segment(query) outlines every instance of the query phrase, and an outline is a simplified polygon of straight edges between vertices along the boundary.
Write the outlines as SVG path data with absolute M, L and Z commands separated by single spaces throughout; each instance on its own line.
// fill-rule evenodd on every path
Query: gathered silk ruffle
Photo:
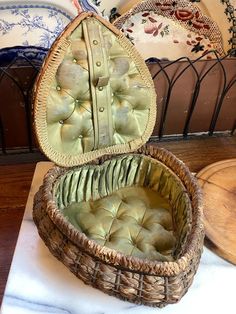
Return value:
M 125 254 L 153 260 L 168 261 L 175 259 L 180 244 L 184 242 L 189 232 L 189 220 L 191 220 L 191 213 L 188 209 L 191 204 L 185 189 L 178 177 L 163 164 L 149 157 L 134 154 L 111 159 L 100 165 L 87 165 L 70 171 L 60 179 L 55 187 L 55 193 L 57 200 L 58 206 L 65 216 L 77 229 L 86 234 L 86 236 L 100 244 L 121 252 Z

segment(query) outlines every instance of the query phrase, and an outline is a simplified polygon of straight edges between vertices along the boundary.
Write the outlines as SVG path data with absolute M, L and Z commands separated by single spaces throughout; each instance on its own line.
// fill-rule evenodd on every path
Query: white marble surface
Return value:
M 193 284 L 186 295 L 177 305 L 170 305 L 163 309 L 158 309 L 135 305 L 128 302 L 124 302 L 112 297 L 106 295 L 98 290 L 84 284 L 78 279 L 62 264 L 51 255 L 39 237 L 31 216 L 32 206 L 32 198 L 41 183 L 44 174 L 51 164 L 47 162 L 40 162 L 37 166 L 29 196 L 9 276 L 0 314 L 39 314 L 43 313 L 50 314 L 54 313 L 59 314 L 119 314 L 123 313 L 128 314 L 147 314 L 151 313 L 174 314 L 197 314 L 201 313 L 228 314 L 236 314 L 235 296 L 236 286 L 236 267 L 218 257 L 205 248 L 198 271 Z

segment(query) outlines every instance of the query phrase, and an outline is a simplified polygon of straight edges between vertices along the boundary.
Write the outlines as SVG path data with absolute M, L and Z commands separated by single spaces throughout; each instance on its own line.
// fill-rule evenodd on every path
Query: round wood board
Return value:
M 232 263 L 236 264 L 236 159 L 231 159 L 229 160 L 224 160 L 210 165 L 201 170 L 196 176 L 200 185 L 202 188 L 204 196 L 204 224 L 207 238 L 209 239 L 208 244 L 209 248 L 219 255 Z

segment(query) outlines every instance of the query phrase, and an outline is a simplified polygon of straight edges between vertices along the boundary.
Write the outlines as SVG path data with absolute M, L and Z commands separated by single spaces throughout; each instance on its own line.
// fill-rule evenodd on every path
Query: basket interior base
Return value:
M 172 260 L 172 253 L 175 242 L 175 238 L 173 234 L 173 228 L 170 204 L 159 193 L 148 188 L 132 186 L 119 189 L 113 193 L 101 199 L 85 201 L 72 203 L 64 209 L 64 213 L 72 224 L 79 230 L 86 234 L 90 238 L 102 245 L 121 252 L 127 255 L 135 256 L 141 258 L 147 258 L 151 260 Z
M 177 258 L 184 246 L 191 223 L 191 204 L 185 188 L 178 177 L 166 166 L 157 160 L 146 155 L 128 154 L 110 158 L 100 164 L 90 164 L 69 170 L 59 177 L 54 186 L 54 191 L 58 206 L 67 221 L 99 245 L 108 247 L 129 256 L 133 256 L 145 259 L 163 261 L 170 261 Z

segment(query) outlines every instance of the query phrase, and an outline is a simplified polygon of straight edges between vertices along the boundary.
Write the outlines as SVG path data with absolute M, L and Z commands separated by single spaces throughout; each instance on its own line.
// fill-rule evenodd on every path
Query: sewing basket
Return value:
M 202 221 L 201 193 L 195 179 L 186 166 L 171 153 L 157 146 L 146 145 L 156 121 L 156 98 L 154 86 L 149 72 L 144 62 L 129 41 L 116 28 L 93 13 L 83 13 L 70 23 L 53 45 L 43 65 L 34 89 L 34 126 L 39 145 L 46 156 L 56 164 L 45 176 L 43 184 L 34 197 L 33 217 L 40 236 L 53 255 L 68 267 L 75 275 L 86 283 L 116 297 L 136 303 L 159 307 L 179 301 L 189 288 L 199 264 L 203 245 L 204 231 Z

